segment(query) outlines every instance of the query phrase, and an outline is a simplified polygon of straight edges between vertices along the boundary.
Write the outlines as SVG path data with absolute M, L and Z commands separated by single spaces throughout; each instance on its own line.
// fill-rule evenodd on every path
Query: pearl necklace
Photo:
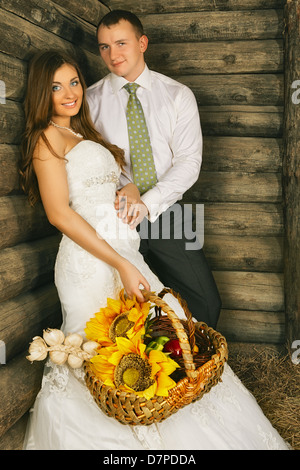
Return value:
M 79 138 L 83 138 L 83 137 L 80 133 L 76 133 L 75 131 L 68 127 L 61 126 L 57 124 L 51 120 L 50 119 L 50 124 L 54 126 L 55 127 L 62 129 L 68 130 L 70 132 L 75 136 Z

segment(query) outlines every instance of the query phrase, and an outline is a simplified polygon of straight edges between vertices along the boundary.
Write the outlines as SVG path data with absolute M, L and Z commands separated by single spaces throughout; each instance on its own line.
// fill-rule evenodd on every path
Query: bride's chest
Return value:
M 106 149 L 98 144 L 85 141 L 75 147 L 67 156 L 66 168 L 68 181 L 70 189 L 75 188 L 87 189 L 96 185 L 100 185 L 106 183 L 117 183 L 120 175 L 120 170 L 112 154 Z

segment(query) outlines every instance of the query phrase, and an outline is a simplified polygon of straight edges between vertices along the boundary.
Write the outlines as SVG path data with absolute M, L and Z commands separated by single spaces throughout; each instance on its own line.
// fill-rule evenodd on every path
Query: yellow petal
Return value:
M 179 366 L 176 362 L 171 359 L 170 360 L 163 362 L 160 363 L 161 369 L 162 371 L 168 375 L 172 374 Z
M 155 381 L 151 386 L 146 389 L 142 391 L 138 392 L 133 391 L 134 393 L 140 397 L 143 397 L 148 400 L 152 398 L 153 396 L 157 394 L 156 392 L 157 388 L 157 384 Z
M 117 337 L 116 339 L 116 343 L 119 350 L 123 355 L 128 354 L 131 352 L 136 353 L 136 349 L 133 343 L 128 339 L 124 337 Z
M 149 362 L 152 363 L 156 362 L 157 363 L 163 362 L 167 360 L 168 359 L 167 357 L 162 351 L 156 350 L 152 349 L 154 350 L 150 350 L 149 357 Z
M 117 352 L 112 353 L 108 360 L 108 362 L 116 366 L 118 365 L 123 356 L 123 354 L 119 351 L 115 351 Z
M 113 311 L 117 313 L 121 313 L 122 302 L 119 300 L 117 300 L 109 298 L 107 300 L 107 306 L 113 310 Z
M 141 338 L 139 342 L 137 345 L 137 349 L 139 352 L 142 358 L 146 358 L 145 357 L 146 344 L 141 341 Z
M 159 364 L 155 362 L 154 361 L 151 365 L 151 376 L 154 377 L 155 377 L 156 374 L 160 371 L 161 371 L 161 367 L 160 364 Z
M 156 394 L 159 396 L 168 396 L 168 390 L 172 388 L 176 385 L 176 382 L 172 379 L 166 374 L 162 372 L 163 373 L 158 374 L 157 383 L 157 389 Z
M 110 378 L 108 378 L 103 381 L 104 384 L 113 388 L 116 388 L 114 383 L 112 379 Z
M 129 313 L 128 315 L 128 319 L 131 321 L 136 322 L 139 318 L 140 314 L 136 308 L 132 308 Z

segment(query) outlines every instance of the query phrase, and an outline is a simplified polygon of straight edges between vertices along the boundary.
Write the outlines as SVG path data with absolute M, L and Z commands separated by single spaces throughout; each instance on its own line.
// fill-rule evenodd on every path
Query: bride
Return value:
M 139 235 L 119 218 L 114 206 L 117 185 L 124 161 L 122 151 L 102 138 L 95 130 L 91 122 L 85 96 L 85 85 L 81 72 L 73 60 L 61 52 L 47 51 L 35 55 L 30 65 L 25 106 L 26 129 L 22 145 L 22 173 L 23 187 L 32 205 L 41 198 L 48 220 L 63 233 L 55 264 L 55 282 L 61 303 L 63 320 L 61 328 L 65 334 L 75 332 L 83 335 L 86 324 L 95 313 L 105 306 L 108 298 L 117 298 L 123 286 L 129 298 L 135 296 L 140 301 L 144 300 L 140 287 L 159 293 L 164 287 L 159 280 L 150 270 L 139 251 Z M 226 364 L 221 381 L 199 400 L 183 408 L 161 423 L 148 426 L 124 426 L 106 415 L 98 408 L 85 384 L 83 370 L 75 371 L 66 365 L 55 365 L 49 359 L 45 366 L 42 386 L 31 412 L 24 444 L 25 450 L 132 450 L 175 449 L 202 450 L 223 449 L 289 449 L 286 444 L 264 415 L 253 397 Z M 183 313 L 175 298 L 165 299 L 180 317 Z M 136 187 L 131 183 L 127 189 L 138 201 L 139 195 Z

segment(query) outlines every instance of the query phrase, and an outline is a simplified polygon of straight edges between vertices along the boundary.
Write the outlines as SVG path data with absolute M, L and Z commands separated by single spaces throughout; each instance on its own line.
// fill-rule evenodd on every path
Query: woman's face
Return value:
M 76 70 L 72 65 L 65 64 L 56 70 L 53 78 L 52 89 L 53 117 L 58 118 L 66 118 L 66 120 L 78 113 L 82 103 L 83 95 L 83 89 Z

